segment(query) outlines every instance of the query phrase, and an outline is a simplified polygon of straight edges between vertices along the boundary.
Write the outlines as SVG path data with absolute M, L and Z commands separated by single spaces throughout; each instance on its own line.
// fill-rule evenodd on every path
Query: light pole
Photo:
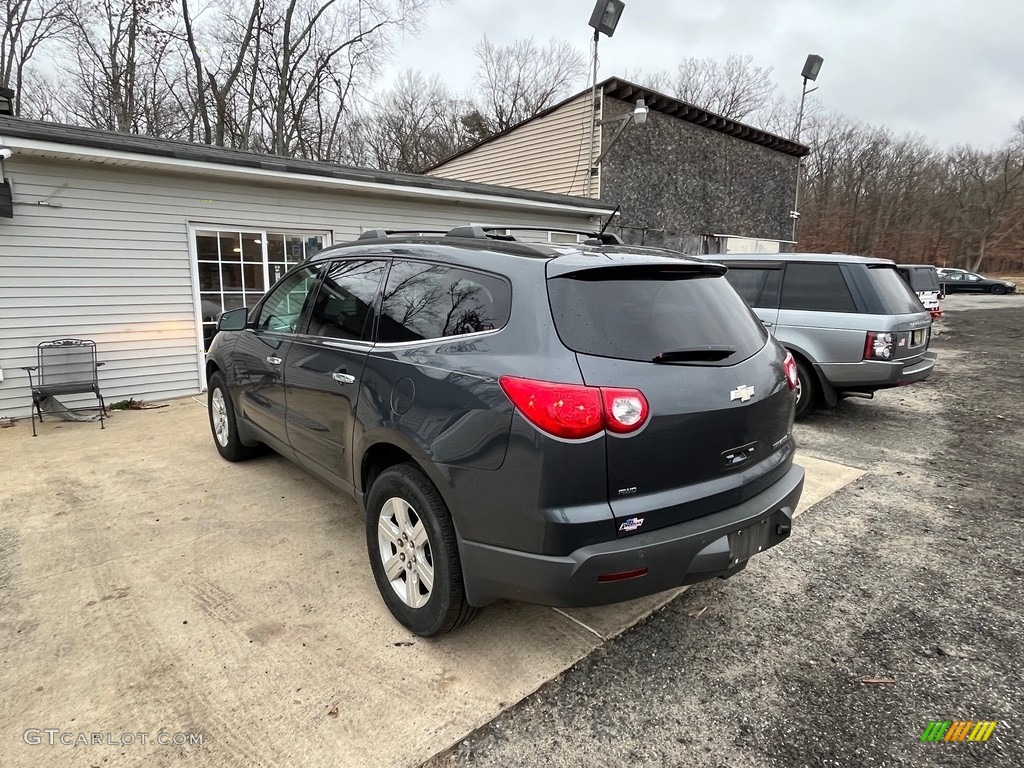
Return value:
M 816 80 L 823 63 L 823 57 L 811 53 L 807 58 L 801 74 L 803 79 L 802 92 L 793 140 L 799 143 L 806 97 L 808 93 L 815 91 L 817 87 L 808 89 L 808 83 Z M 797 168 L 796 185 L 793 209 L 790 214 L 792 221 L 792 239 L 795 247 L 797 236 L 797 226 L 800 215 L 799 208 L 800 189 L 802 165 L 802 158 L 797 158 Z
M 597 126 L 597 89 L 598 47 L 599 37 L 602 32 L 611 37 L 615 30 L 623 12 L 625 4 L 622 0 L 597 0 L 589 24 L 593 29 L 592 88 L 591 96 L 588 159 L 585 193 L 587 197 L 591 197 L 593 180 L 596 170 L 594 166 L 595 134 Z

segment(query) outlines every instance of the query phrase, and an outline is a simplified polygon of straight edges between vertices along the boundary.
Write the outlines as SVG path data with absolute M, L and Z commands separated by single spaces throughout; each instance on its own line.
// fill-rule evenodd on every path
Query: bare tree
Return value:
M 954 197 L 962 236 L 974 244 L 966 249 L 973 253 L 972 270 L 979 271 L 991 247 L 1003 242 L 1020 229 L 1024 199 L 1024 150 L 1015 142 L 1011 142 L 995 152 L 985 152 L 969 147 L 958 147 L 949 154 L 949 188 Z
M 454 97 L 437 76 L 427 79 L 419 72 L 410 70 L 403 73 L 395 87 L 389 91 L 377 96 L 377 109 L 362 125 L 372 164 L 383 169 L 411 172 L 420 172 L 474 142 L 477 137 L 473 128 L 474 114 L 472 105 L 466 100 Z
M 42 46 L 60 36 L 67 28 L 71 18 L 70 0 L 2 0 L 3 24 L 0 30 L 0 86 L 14 89 L 15 93 L 13 111 L 16 116 L 22 115 L 22 95 L 26 77 L 26 68 Z
M 585 55 L 565 41 L 553 40 L 540 47 L 531 39 L 518 41 L 506 46 L 495 45 L 486 37 L 473 49 L 479 62 L 476 77 L 476 82 L 483 104 L 481 112 L 488 119 L 490 132 L 500 132 L 536 115 L 564 98 L 586 73 L 586 59 Z
M 168 53 L 174 39 L 171 31 L 177 20 L 173 13 L 173 0 L 78 0 L 68 28 L 68 43 L 71 61 L 65 64 L 65 77 L 75 87 L 65 108 L 85 124 L 116 131 L 162 135 L 175 117 L 172 102 L 166 85 L 168 72 L 165 66 L 170 60 Z
M 195 111 L 202 124 L 204 143 L 220 146 L 247 146 L 251 124 L 252 104 L 249 98 L 248 109 L 240 116 L 234 113 L 232 101 L 237 87 L 245 85 L 246 81 L 241 79 L 246 63 L 258 62 L 261 27 L 258 23 L 263 9 L 263 0 L 254 0 L 238 14 L 236 4 L 229 1 L 219 8 L 209 7 L 205 10 L 220 16 L 213 22 L 211 30 L 198 30 L 187 0 L 181 0 L 183 31 L 192 65 L 192 79 L 195 84 Z M 232 141 L 226 142 L 229 125 L 233 131 Z M 255 77 L 248 77 L 248 84 L 254 87 Z M 256 70 L 250 67 L 250 74 Z
M 752 56 L 729 55 L 724 62 L 712 58 L 686 58 L 679 64 L 673 84 L 674 94 L 680 99 L 725 117 L 737 120 L 742 120 L 771 104 L 777 87 L 772 78 L 772 68 L 754 65 Z
M 317 127 L 338 126 L 351 90 L 364 84 L 386 58 L 394 33 L 416 27 L 430 0 L 268 0 L 263 22 L 266 41 L 258 65 L 262 88 L 272 96 L 267 102 L 253 105 L 259 111 L 266 149 L 275 154 L 285 155 L 297 153 L 319 156 L 328 148 L 318 141 L 315 147 L 301 139 L 305 135 L 313 136 Z

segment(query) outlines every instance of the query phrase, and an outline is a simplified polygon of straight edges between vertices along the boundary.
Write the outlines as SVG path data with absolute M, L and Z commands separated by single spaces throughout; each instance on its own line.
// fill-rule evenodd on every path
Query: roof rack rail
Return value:
M 370 229 L 363 232 L 357 237 L 357 240 L 378 239 L 385 238 L 392 235 L 402 235 L 433 234 L 442 235 L 446 234 L 446 230 L 412 229 L 405 230 L 389 229 L 378 229 Z
M 461 237 L 481 239 L 486 238 L 502 240 L 514 240 L 515 238 L 504 233 L 512 231 L 554 232 L 580 235 L 589 238 L 583 243 L 589 245 L 620 245 L 624 243 L 619 236 L 613 233 L 559 227 L 555 226 L 551 227 L 508 225 L 483 225 L 475 224 L 456 227 L 447 232 L 446 237 Z M 503 234 L 496 234 L 495 230 L 500 230 Z

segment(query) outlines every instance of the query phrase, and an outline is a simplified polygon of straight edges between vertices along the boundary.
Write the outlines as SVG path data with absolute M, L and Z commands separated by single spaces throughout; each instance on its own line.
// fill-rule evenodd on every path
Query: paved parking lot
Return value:
M 568 611 L 510 603 L 489 608 L 470 626 L 434 642 L 411 636 L 393 621 L 380 602 L 366 562 L 362 521 L 355 506 L 283 459 L 271 456 L 238 466 L 225 463 L 214 452 L 202 404 L 186 398 L 159 410 L 117 413 L 102 432 L 97 424 L 47 422 L 33 440 L 27 420 L 0 432 L 0 462 L 4 468 L 0 530 L 0 766 L 132 765 L 415 766 L 462 739 L 673 597 L 673 593 L 609 608 Z M 808 482 L 802 510 L 859 476 L 859 470 L 807 456 Z M 64 745 L 82 739 L 100 738 L 104 744 Z

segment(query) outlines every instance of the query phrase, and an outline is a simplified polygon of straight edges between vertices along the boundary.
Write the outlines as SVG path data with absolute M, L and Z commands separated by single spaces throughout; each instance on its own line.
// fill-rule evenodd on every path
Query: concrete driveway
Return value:
M 34 440 L 27 420 L 0 432 L 0 506 L 0 766 L 95 766 L 113 764 L 255 766 L 415 766 L 459 740 L 672 598 L 676 592 L 609 608 L 568 611 L 511 603 L 488 608 L 472 625 L 437 641 L 412 637 L 391 619 L 378 596 L 366 561 L 362 520 L 355 505 L 275 455 L 235 466 L 221 460 L 213 449 L 203 404 L 186 398 L 159 410 L 117 413 L 102 432 L 97 424 L 46 422 Z M 801 456 L 809 475 L 802 510 L 859 476 L 860 470 Z

